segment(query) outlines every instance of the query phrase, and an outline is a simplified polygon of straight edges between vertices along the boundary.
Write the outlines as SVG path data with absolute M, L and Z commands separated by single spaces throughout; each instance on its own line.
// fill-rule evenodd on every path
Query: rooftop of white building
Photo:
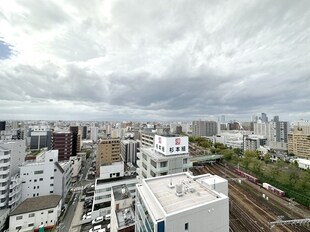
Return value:
M 148 179 L 144 179 L 142 185 L 138 185 L 138 188 L 144 192 L 143 197 L 149 198 L 147 202 L 148 202 L 154 211 L 154 217 L 158 219 L 161 218 L 161 212 L 160 208 L 164 209 L 165 214 L 171 214 L 191 208 L 193 208 L 208 204 L 211 202 L 219 200 L 228 197 L 223 194 L 221 194 L 211 189 L 209 186 L 215 183 L 225 182 L 226 180 L 222 178 L 208 174 L 195 177 L 192 176 L 188 173 L 179 173 L 177 174 L 157 177 Z M 157 206 L 159 202 L 160 207 Z M 177 194 L 178 191 L 181 194 Z

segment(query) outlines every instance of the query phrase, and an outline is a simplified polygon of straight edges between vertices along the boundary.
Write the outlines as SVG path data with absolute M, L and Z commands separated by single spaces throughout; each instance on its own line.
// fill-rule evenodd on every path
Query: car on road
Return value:
M 98 217 L 92 221 L 92 225 L 98 224 L 104 221 L 102 220 L 104 219 L 103 216 L 100 216 Z

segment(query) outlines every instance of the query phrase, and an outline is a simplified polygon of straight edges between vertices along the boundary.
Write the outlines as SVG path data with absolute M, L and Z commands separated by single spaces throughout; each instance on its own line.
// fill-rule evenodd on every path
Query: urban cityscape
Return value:
M 310 232 L 310 54 L 310 4 L 308 0 L 254 1 L 172 0 L 168 1 L 134 0 L 68 0 L 64 1 L 54 0 L 0 1 L 0 232 L 247 232 Z
M 197 120 L 189 122 L 140 122 L 124 121 L 120 122 L 54 121 L 20 121 L 12 120 L 0 121 L 1 195 L 1 231 L 161 231 L 309 231 L 310 211 L 310 188 L 309 184 L 310 170 L 310 121 L 300 120 L 292 122 L 282 121 L 279 116 L 273 116 L 271 120 L 265 112 L 246 122 L 225 119 L 225 115 L 219 116 L 217 121 Z

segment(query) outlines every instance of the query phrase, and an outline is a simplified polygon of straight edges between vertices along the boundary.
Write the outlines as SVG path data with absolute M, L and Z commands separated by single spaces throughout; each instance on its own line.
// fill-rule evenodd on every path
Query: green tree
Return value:
M 234 150 L 228 149 L 226 150 L 225 150 L 222 152 L 223 156 L 223 158 L 227 161 L 228 161 L 232 160 L 235 153 L 232 151 Z

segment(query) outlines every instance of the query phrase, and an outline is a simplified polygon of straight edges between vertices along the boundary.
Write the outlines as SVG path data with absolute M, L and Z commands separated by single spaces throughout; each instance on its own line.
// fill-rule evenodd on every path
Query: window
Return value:
M 16 228 L 17 232 L 19 230 L 21 230 L 22 226 L 17 226 Z
M 28 227 L 30 227 L 34 226 L 34 223 L 30 223 L 29 225 L 28 223 Z
M 161 168 L 166 167 L 167 167 L 168 162 L 166 161 L 162 161 L 164 162 L 160 162 L 160 166 Z
M 143 155 L 143 159 L 147 161 L 147 157 L 144 153 Z
M 50 179 L 54 179 L 54 177 L 50 177 Z
M 53 162 L 53 159 L 49 159 L 50 162 Z
M 16 216 L 16 220 L 21 220 L 23 217 L 24 216 Z
M 37 182 L 37 179 L 34 179 L 34 182 Z
M 40 178 L 39 181 L 43 181 L 43 178 Z
M 35 189 L 36 189 L 36 186 L 32 187 Z
M 53 191 L 50 191 L 50 193 L 53 193 Z
M 35 197 L 35 194 L 33 194 L 33 197 Z
M 184 167 L 183 172 L 187 172 L 187 168 L 185 168 Z
M 156 168 L 157 166 L 156 162 L 152 160 L 151 161 L 151 165 Z
M 43 170 L 37 170 L 39 171 L 34 171 L 34 174 L 43 174 Z
M 50 184 L 50 186 L 53 186 L 53 184 Z
M 30 218 L 35 216 L 35 213 L 31 213 L 27 216 Z
M 48 213 L 53 213 L 55 211 L 53 210 L 48 210 Z
M 185 231 L 188 231 L 189 229 L 189 223 L 185 223 Z
M 183 164 L 187 164 L 187 158 L 186 158 L 184 159 L 183 160 Z

